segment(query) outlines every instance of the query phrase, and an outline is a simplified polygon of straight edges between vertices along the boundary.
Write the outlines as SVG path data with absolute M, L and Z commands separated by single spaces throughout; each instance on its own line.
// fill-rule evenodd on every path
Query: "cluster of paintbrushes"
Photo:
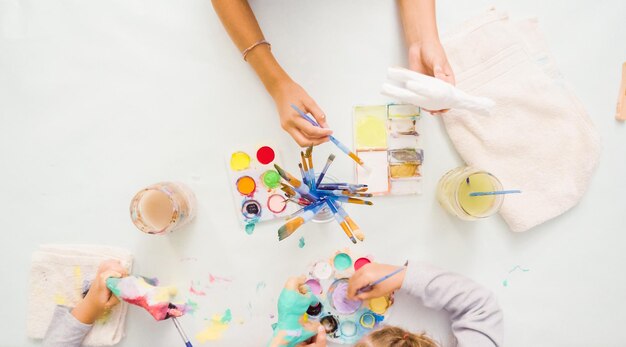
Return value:
M 317 180 L 313 166 L 312 147 L 308 147 L 306 153 L 301 152 L 301 163 L 299 164 L 302 180 L 298 179 L 277 165 L 274 167 L 287 184 L 282 184 L 282 189 L 289 201 L 294 202 L 301 206 L 300 210 L 288 217 L 288 221 L 278 231 L 279 240 L 283 240 L 295 232 L 300 226 L 313 219 L 324 207 L 328 207 L 343 230 L 353 243 L 364 240 L 364 235 L 357 224 L 350 217 L 342 207 L 340 203 L 348 203 L 366 205 L 372 205 L 372 202 L 360 199 L 364 197 L 371 197 L 373 194 L 366 193 L 367 185 L 340 183 L 323 183 L 324 176 L 336 156 L 331 154 Z

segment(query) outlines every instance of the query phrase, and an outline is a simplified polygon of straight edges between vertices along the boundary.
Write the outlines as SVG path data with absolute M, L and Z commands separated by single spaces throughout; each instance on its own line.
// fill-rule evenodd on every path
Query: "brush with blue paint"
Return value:
M 185 343 L 185 346 L 188 347 L 193 347 L 193 346 L 190 341 L 176 317 L 171 317 L 170 319 L 172 320 L 181 337 Z
M 364 287 L 357 290 L 356 293 L 357 295 L 362 293 L 371 291 L 375 285 L 377 285 L 391 277 L 397 274 L 406 269 L 406 265 L 402 267 L 401 267 L 386 275 L 371 283 Z
M 323 206 L 324 200 L 319 200 L 319 201 L 303 208 L 300 214 L 292 218 L 279 228 L 278 233 L 279 241 L 284 239 L 288 237 L 294 233 L 298 228 L 307 222 L 313 219 L 317 213 Z
M 371 197 L 370 193 L 362 193 L 367 190 L 367 185 L 344 183 L 323 183 L 324 176 L 335 157 L 331 153 L 318 179 L 315 181 L 315 172 L 313 167 L 312 150 L 310 146 L 305 152 L 301 152 L 301 160 L 298 164 L 302 178 L 302 182 L 277 165 L 274 166 L 286 183 L 281 183 L 281 189 L 285 194 L 286 200 L 298 203 L 302 208 L 289 216 L 286 223 L 279 228 L 278 233 L 279 240 L 283 240 L 293 234 L 299 227 L 313 219 L 324 208 L 330 211 L 342 229 L 353 243 L 364 240 L 364 235 L 360 228 L 341 206 L 343 202 L 347 203 L 365 205 L 373 205 L 370 201 L 354 198 L 356 197 Z
M 324 167 L 316 183 L 316 187 L 319 187 L 322 182 L 327 171 L 334 160 L 335 159 L 335 155 L 334 154 L 330 154 Z
M 334 143 L 339 149 L 351 158 L 368 172 L 372 171 L 365 164 L 361 158 L 360 158 L 346 146 L 334 137 L 335 136 L 330 135 L 329 137 L 330 141 Z M 303 112 L 303 111 L 293 104 L 290 106 L 303 118 L 313 125 L 317 127 L 321 127 L 318 122 Z

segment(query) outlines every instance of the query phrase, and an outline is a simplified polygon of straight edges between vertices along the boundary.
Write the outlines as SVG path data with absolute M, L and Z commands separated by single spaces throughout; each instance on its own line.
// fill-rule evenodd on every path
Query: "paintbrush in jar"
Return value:
M 287 181 L 293 188 L 305 198 L 309 200 L 314 201 L 318 200 L 317 196 L 312 195 L 308 186 L 305 185 L 299 180 L 276 164 L 274 166 L 281 177 Z
M 314 218 L 317 213 L 323 206 L 323 200 L 321 200 L 314 204 L 305 207 L 299 215 L 289 220 L 289 221 L 279 228 L 278 233 L 278 237 L 279 241 L 281 241 L 293 234 L 298 228 L 307 222 Z
M 357 242 L 347 222 L 344 217 L 340 215 L 337 209 L 331 201 L 325 199 L 325 201 L 327 205 L 331 210 L 336 220 L 350 240 L 355 244 L 357 243 Z
M 319 187 L 323 180 L 324 176 L 325 176 L 327 171 L 334 160 L 335 159 L 335 155 L 334 154 L 330 154 L 324 167 L 316 183 L 316 187 Z

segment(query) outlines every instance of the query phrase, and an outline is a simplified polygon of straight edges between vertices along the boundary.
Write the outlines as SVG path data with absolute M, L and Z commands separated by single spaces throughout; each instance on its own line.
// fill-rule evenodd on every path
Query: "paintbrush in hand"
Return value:
M 360 158 L 346 146 L 334 137 L 335 136 L 330 135 L 329 136 L 330 141 L 334 143 L 337 147 L 351 158 L 356 162 L 368 172 L 371 172 L 370 168 L 366 166 L 362 159 Z M 313 119 L 309 116 L 304 113 L 303 111 L 293 104 L 291 104 L 291 107 L 298 112 L 299 115 L 313 125 L 321 128 L 321 126 Z
M 193 347 L 189 339 L 182 328 L 176 317 L 171 317 L 170 319 L 172 320 L 185 344 L 186 347 Z
M 356 295 L 360 294 L 364 292 L 368 292 L 372 290 L 375 285 L 379 284 L 389 278 L 406 269 L 406 266 L 404 266 L 384 276 L 373 282 L 362 288 L 357 290 Z

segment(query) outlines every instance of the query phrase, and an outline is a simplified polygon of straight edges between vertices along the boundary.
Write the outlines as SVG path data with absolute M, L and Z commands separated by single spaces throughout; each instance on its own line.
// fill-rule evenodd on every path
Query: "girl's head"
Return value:
M 424 334 L 414 334 L 400 328 L 391 326 L 387 326 L 374 331 L 366 336 L 357 343 L 354 347 L 437 347 L 437 344 L 431 339 Z

